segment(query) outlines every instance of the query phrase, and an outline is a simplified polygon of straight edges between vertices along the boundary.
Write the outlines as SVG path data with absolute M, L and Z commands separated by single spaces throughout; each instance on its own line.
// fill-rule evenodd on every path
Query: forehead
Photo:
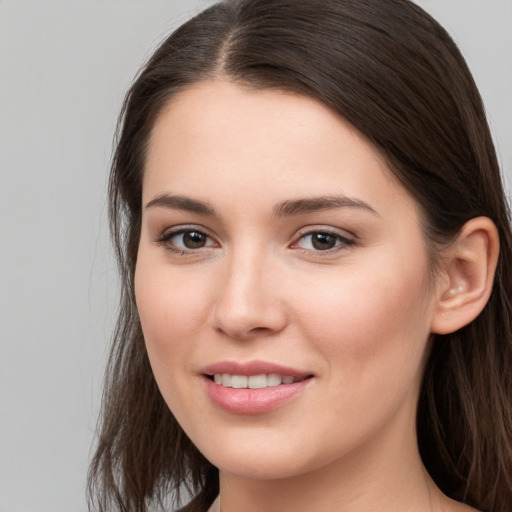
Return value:
M 302 196 L 337 193 L 363 195 L 369 199 L 392 194 L 408 201 L 412 200 L 390 171 L 382 155 L 360 132 L 325 105 L 310 97 L 277 90 L 253 90 L 223 81 L 214 81 L 197 84 L 177 94 L 162 111 L 154 125 L 149 142 L 144 179 L 144 198 L 160 193 L 192 193 L 203 197 L 215 193 L 229 196 L 235 184 L 240 195 L 247 193 L 249 197 L 267 197 L 277 201 L 282 199 L 281 195 Z

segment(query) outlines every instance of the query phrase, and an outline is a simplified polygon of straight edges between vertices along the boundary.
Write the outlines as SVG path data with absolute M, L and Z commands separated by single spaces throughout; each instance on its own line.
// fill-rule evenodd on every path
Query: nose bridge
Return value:
M 270 254 L 263 247 L 256 244 L 247 243 L 234 248 L 230 255 L 226 258 L 223 279 L 219 281 L 219 288 L 216 294 L 216 302 L 213 309 L 213 321 L 215 328 L 234 338 L 243 339 L 259 333 L 269 334 L 281 330 L 286 322 L 283 305 L 280 300 L 280 293 L 278 284 L 276 280 L 277 273 Z

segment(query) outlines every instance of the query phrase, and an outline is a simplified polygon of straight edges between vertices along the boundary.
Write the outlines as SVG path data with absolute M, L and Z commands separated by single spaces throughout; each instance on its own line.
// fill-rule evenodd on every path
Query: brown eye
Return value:
M 204 247 L 206 245 L 208 237 L 204 234 L 200 232 L 196 231 L 187 231 L 182 234 L 182 243 L 186 248 L 191 249 L 196 249 Z
M 193 229 L 181 229 L 169 232 L 158 239 L 156 241 L 164 245 L 169 251 L 182 252 L 191 251 L 216 246 L 216 244 L 209 235 L 199 230 Z
M 337 241 L 336 237 L 330 234 L 326 233 L 315 233 L 311 235 L 311 244 L 315 250 L 328 250 L 334 248 L 336 245 Z
M 299 248 L 314 252 L 324 252 L 341 249 L 345 248 L 354 244 L 354 240 L 333 232 L 323 231 L 312 231 L 301 236 L 296 245 Z

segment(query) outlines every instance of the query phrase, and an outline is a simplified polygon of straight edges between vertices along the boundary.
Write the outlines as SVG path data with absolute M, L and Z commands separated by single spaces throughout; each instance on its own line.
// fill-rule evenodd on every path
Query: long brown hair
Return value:
M 204 512 L 218 492 L 218 471 L 200 454 L 177 423 L 159 393 L 149 365 L 134 299 L 133 281 L 140 230 L 142 179 L 147 142 L 153 125 L 163 106 L 180 90 L 203 80 L 220 78 L 257 89 L 275 88 L 304 94 L 322 101 L 366 135 L 387 159 L 390 168 L 422 207 L 425 236 L 434 255 L 437 243 L 452 239 L 468 219 L 484 215 L 495 221 L 500 237 L 501 251 L 491 298 L 481 315 L 468 326 L 452 334 L 435 337 L 426 369 L 417 414 L 418 441 L 424 464 L 442 491 L 485 512 L 512 510 L 512 317 L 509 297 L 512 290 L 512 240 L 509 216 L 495 153 L 482 102 L 467 65 L 452 39 L 429 15 L 408 0 L 228 0 L 212 6 L 179 28 L 163 42 L 141 71 L 127 95 L 121 112 L 109 186 L 111 227 L 121 272 L 122 290 L 120 310 L 107 371 L 98 444 L 88 477 L 91 506 L 97 505 L 101 511 L 141 512 L 185 491 L 194 498 L 183 510 Z

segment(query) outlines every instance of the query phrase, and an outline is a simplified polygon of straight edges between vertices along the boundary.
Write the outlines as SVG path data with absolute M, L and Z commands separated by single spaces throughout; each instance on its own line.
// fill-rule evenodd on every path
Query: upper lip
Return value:
M 227 361 L 221 361 L 208 365 L 201 369 L 200 373 L 206 375 L 224 374 L 252 376 L 266 374 L 276 374 L 284 376 L 291 376 L 295 378 L 307 377 L 313 375 L 309 372 L 300 370 L 274 363 L 258 360 L 245 362 Z

